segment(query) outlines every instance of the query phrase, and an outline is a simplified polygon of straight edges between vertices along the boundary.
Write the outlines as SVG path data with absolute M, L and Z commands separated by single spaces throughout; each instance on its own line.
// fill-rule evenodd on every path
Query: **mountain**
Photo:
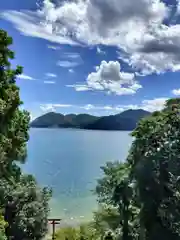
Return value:
M 101 130 L 125 130 L 129 131 L 134 129 L 135 128 L 138 121 L 142 118 L 151 114 L 150 112 L 145 111 L 141 109 L 135 110 L 130 109 L 121 113 L 116 115 L 112 115 L 108 116 L 98 117 L 87 114 L 77 114 L 79 115 L 73 114 L 63 115 L 63 114 L 51 112 L 39 117 L 33 121 L 30 125 L 31 127 L 42 128 L 50 128 L 54 127 L 65 128 L 78 128 L 82 129 Z
M 102 117 L 96 121 L 90 124 L 85 127 L 86 129 L 97 130 L 121 130 L 128 131 L 133 130 L 136 126 L 139 120 L 146 116 L 150 115 L 150 112 L 145 111 L 141 109 L 135 110 L 130 109 L 119 114 L 115 115 L 108 116 Z
M 31 127 L 42 128 L 58 127 L 65 128 L 82 128 L 91 123 L 99 119 L 99 117 L 94 116 L 87 114 L 78 114 L 80 115 L 72 114 L 65 115 L 58 113 L 51 112 L 37 118 L 33 121 L 32 121 L 30 125 Z

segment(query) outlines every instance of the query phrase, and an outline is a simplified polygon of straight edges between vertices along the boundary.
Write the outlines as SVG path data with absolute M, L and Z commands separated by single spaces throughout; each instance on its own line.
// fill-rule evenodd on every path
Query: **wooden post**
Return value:
M 52 240 L 55 240 L 55 226 L 58 224 L 60 224 L 61 219 L 49 219 L 47 220 L 51 223 L 49 224 L 52 224 L 52 231 L 53 229 L 52 236 Z

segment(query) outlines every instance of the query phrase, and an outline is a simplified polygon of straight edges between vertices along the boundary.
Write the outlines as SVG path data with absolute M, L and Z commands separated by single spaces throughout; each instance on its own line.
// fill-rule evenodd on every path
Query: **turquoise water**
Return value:
M 116 160 L 123 161 L 126 157 L 133 138 L 129 137 L 129 132 L 103 131 L 92 131 L 65 129 L 30 129 L 30 140 L 28 144 L 28 156 L 27 163 L 23 166 L 24 172 L 33 173 L 41 186 L 49 186 L 53 188 L 53 197 L 50 204 L 51 210 L 51 216 L 61 218 L 65 221 L 71 221 L 76 222 L 89 219 L 92 217 L 92 211 L 96 209 L 96 200 L 91 191 L 96 185 L 96 181 L 102 174 L 100 167 L 104 165 L 107 161 L 114 161 Z

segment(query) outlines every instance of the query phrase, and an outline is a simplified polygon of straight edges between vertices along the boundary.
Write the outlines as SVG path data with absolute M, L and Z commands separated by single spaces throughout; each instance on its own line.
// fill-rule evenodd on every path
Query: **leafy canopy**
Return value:
M 48 202 L 52 192 L 46 188 L 40 189 L 32 176 L 22 174 L 18 163 L 24 163 L 26 158 L 27 152 L 26 144 L 29 138 L 28 134 L 30 117 L 28 112 L 21 110 L 22 101 L 20 100 L 19 89 L 16 84 L 16 76 L 22 73 L 22 67 L 18 66 L 14 69 L 11 68 L 11 60 L 14 59 L 14 54 L 9 47 L 13 42 L 6 32 L 0 29 L 0 208 L 4 211 L 2 212 L 4 219 L 9 225 L 5 228 L 5 232 L 7 239 L 11 239 L 12 236 L 14 240 L 42 239 L 45 235 L 47 231 L 47 220 L 49 209 Z

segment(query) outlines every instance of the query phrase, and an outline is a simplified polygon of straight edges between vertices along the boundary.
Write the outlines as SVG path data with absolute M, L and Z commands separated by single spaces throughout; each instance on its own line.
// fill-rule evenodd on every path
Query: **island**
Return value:
M 47 113 L 37 118 L 33 121 L 31 122 L 30 127 L 35 128 L 76 128 L 80 129 L 97 130 L 114 130 L 129 131 L 133 130 L 136 126 L 139 120 L 151 114 L 151 113 L 142 109 L 129 109 L 119 114 L 107 116 L 100 116 L 102 117 L 95 116 L 88 114 L 72 114 L 64 115 L 60 113 L 52 112 Z

